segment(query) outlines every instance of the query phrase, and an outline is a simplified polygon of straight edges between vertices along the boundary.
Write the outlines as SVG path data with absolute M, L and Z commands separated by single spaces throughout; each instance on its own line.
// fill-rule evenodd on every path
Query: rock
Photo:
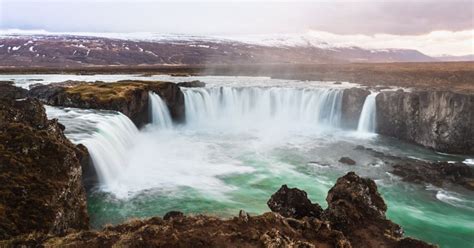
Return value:
M 413 162 L 409 160 L 406 162 L 393 165 L 393 169 L 392 173 L 401 177 L 404 181 L 416 183 L 426 183 L 441 187 L 448 183 L 460 185 L 470 190 L 474 190 L 474 169 L 462 163 L 456 163 L 452 164 L 447 162 L 431 163 L 420 161 Z
M 176 211 L 171 211 L 167 213 L 166 213 L 163 218 L 164 220 L 168 220 L 174 218 L 179 218 L 184 217 L 184 214 L 182 212 Z
M 326 224 L 316 219 L 304 220 L 291 219 L 293 225 L 288 224 L 288 219 L 274 213 L 266 213 L 262 215 L 249 217 L 247 223 L 238 218 L 225 220 L 208 216 L 188 216 L 178 219 L 162 220 L 158 218 L 152 218 L 145 220 L 136 220 L 116 226 L 106 228 L 100 231 L 84 231 L 72 233 L 66 236 L 46 237 L 38 237 L 32 236 L 14 239 L 0 244 L 7 246 L 20 246 L 26 244 L 34 244 L 49 247 L 170 247 L 305 247 L 327 247 L 350 248 L 350 244 L 341 232 L 333 230 Z
M 387 219 L 385 215 L 387 207 L 382 197 L 378 192 L 376 184 L 373 180 L 359 177 L 354 172 L 350 172 L 336 181 L 336 183 L 329 191 L 326 199 L 328 203 L 328 208 L 322 213 L 322 219 L 331 223 L 331 227 L 342 232 L 350 240 L 352 247 L 398 247 L 403 238 L 403 231 L 401 227 Z
M 25 98 L 26 96 L 28 91 L 25 89 L 17 87 L 15 87 L 11 81 L 0 81 L 0 99 L 18 99 Z
M 357 128 L 358 123 L 360 115 L 362 111 L 363 105 L 367 96 L 370 94 L 370 91 L 360 88 L 351 88 L 349 89 L 344 89 L 342 100 L 341 114 L 342 122 L 345 128 L 353 128 L 351 129 Z
M 148 92 L 152 91 L 158 94 L 167 103 L 171 116 L 175 122 L 180 122 L 184 121 L 184 95 L 176 84 L 168 82 L 128 81 L 121 81 L 114 83 L 97 82 L 93 83 L 81 82 L 67 81 L 60 84 L 42 85 L 32 88 L 29 92 L 29 96 L 37 98 L 49 105 L 81 108 L 94 109 L 102 109 L 119 111 L 128 117 L 139 127 L 150 122 Z
M 177 83 L 178 86 L 183 87 L 205 87 L 206 85 L 205 83 L 198 80 L 193 80 L 195 81 L 183 82 Z
M 376 115 L 378 133 L 411 142 L 443 152 L 462 154 L 474 154 L 474 110 L 474 94 L 465 93 L 459 93 L 448 91 L 425 90 L 423 91 L 405 92 L 401 91 L 388 91 L 382 92 L 376 96 L 377 111 Z
M 82 175 L 80 162 L 78 157 L 79 149 L 66 138 L 63 133 L 64 127 L 55 120 L 47 120 L 43 105 L 36 99 L 14 100 L 2 98 L 0 102 L 0 240 L 33 232 L 46 234 L 59 235 L 65 234 L 69 229 L 88 229 L 88 218 L 85 192 L 81 182 Z
M 442 187 L 448 184 L 458 185 L 470 190 L 474 190 L 474 168 L 460 162 L 455 163 L 441 162 L 429 162 L 406 157 L 398 157 L 383 153 L 370 148 L 366 148 L 362 146 L 358 146 L 354 149 L 367 152 L 376 157 L 381 159 L 387 164 L 391 165 L 393 169 L 390 172 L 402 178 L 403 181 L 414 183 L 423 184 L 421 183 L 436 185 L 434 186 Z
M 344 164 L 351 165 L 355 165 L 356 163 L 357 162 L 348 157 L 341 157 L 339 160 L 339 162 Z
M 274 212 L 278 213 L 285 217 L 289 217 L 293 218 L 300 219 L 304 217 L 312 217 L 319 218 L 322 212 L 322 208 L 318 204 L 314 204 L 308 199 L 305 191 L 300 190 L 296 188 L 288 188 L 287 185 L 282 185 L 280 189 L 274 194 L 271 197 L 267 203 L 268 207 Z

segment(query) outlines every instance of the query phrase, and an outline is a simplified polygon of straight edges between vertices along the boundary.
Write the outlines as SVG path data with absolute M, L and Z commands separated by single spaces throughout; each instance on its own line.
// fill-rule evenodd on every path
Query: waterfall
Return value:
M 160 96 L 153 92 L 149 92 L 149 103 L 150 109 L 149 107 L 150 114 L 152 118 L 152 125 L 156 126 L 162 129 L 168 129 L 172 127 L 172 121 L 168 108 L 166 104 L 161 98 Z
M 96 130 L 90 137 L 80 142 L 87 147 L 95 168 L 97 172 L 100 182 L 107 185 L 114 181 L 126 164 L 127 158 L 127 151 L 133 144 L 133 142 L 139 131 L 130 119 L 119 112 L 117 115 L 108 118 L 98 123 Z
M 129 159 L 127 151 L 132 147 L 139 133 L 133 122 L 126 116 L 117 111 L 96 110 L 92 110 L 72 108 L 64 108 L 45 106 L 48 118 L 56 118 L 66 127 L 65 134 L 70 140 L 76 144 L 82 144 L 87 147 L 101 184 L 108 186 L 112 184 L 117 179 L 121 172 L 125 167 Z
M 187 125 L 196 126 L 208 126 L 228 128 L 237 127 L 243 128 L 260 126 L 261 128 L 280 126 L 281 127 L 292 127 L 303 124 L 309 126 L 339 127 L 341 119 L 341 110 L 342 90 L 325 88 L 321 89 L 271 88 L 254 87 L 250 88 L 224 87 L 214 87 L 212 88 L 195 88 L 183 89 L 185 97 Z
M 359 120 L 358 125 L 357 131 L 361 133 L 375 133 L 376 129 L 376 97 L 378 93 L 379 92 L 372 92 L 371 94 L 366 97 L 361 113 Z

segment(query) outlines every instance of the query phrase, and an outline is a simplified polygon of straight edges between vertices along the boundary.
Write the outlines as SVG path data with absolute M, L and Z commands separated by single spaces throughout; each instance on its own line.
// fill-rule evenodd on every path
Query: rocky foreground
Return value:
M 170 212 L 162 218 L 156 217 L 144 220 L 133 220 L 120 225 L 106 227 L 100 231 L 76 231 L 64 236 L 34 234 L 21 236 L 5 241 L 0 241 L 0 245 L 7 246 L 86 247 L 338 247 L 342 248 L 357 247 L 436 247 L 425 242 L 410 238 L 403 237 L 403 231 L 401 227 L 387 219 L 385 215 L 387 207 L 377 190 L 377 186 L 372 180 L 359 177 L 355 173 L 351 172 L 338 179 L 335 185 L 329 192 L 327 198 L 328 208 L 324 210 L 317 204 L 311 203 L 305 192 L 295 188 L 291 189 L 284 185 L 268 200 L 268 205 L 273 212 L 266 213 L 258 216 L 251 216 L 242 210 L 237 217 L 227 220 L 209 216 L 185 216 L 179 212 Z
M 8 84 L 0 84 L 0 210 L 0 239 L 8 239 L 18 235 L 34 232 L 41 232 L 55 234 L 65 234 L 70 228 L 81 229 L 88 228 L 89 224 L 86 203 L 86 196 L 82 183 L 81 161 L 84 156 L 84 151 L 72 144 L 63 134 L 64 127 L 55 120 L 48 120 L 43 106 L 38 100 L 32 99 L 17 100 L 26 96 L 26 92 Z

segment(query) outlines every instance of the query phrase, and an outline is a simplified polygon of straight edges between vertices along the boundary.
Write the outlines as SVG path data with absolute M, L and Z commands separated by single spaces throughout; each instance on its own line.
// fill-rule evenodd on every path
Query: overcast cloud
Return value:
M 0 0 L 0 29 L 40 29 L 59 32 L 144 32 L 219 35 L 265 34 L 272 33 L 304 33 L 314 30 L 346 35 L 364 34 L 370 36 L 377 34 L 406 35 L 422 35 L 441 30 L 451 31 L 445 34 L 474 30 L 474 0 L 451 0 L 393 1 L 371 0 L 293 1 L 289 2 L 273 1 L 218 1 L 204 2 L 195 0 L 187 1 L 133 0 L 123 1 L 103 0 L 99 1 L 85 0 Z M 472 53 L 472 44 L 469 49 L 459 53 Z

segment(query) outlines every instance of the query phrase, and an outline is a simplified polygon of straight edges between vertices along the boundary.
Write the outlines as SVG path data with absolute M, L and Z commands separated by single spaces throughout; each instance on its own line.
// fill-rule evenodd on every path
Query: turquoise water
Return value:
M 252 214 L 259 214 L 269 211 L 265 203 L 275 191 L 283 184 L 305 190 L 312 201 L 326 207 L 325 199 L 328 191 L 339 177 L 350 171 L 369 177 L 375 180 L 388 206 L 388 217 L 403 227 L 407 235 L 438 244 L 442 247 L 471 247 L 474 242 L 474 198 L 473 193 L 459 188 L 437 189 L 431 186 L 417 185 L 402 182 L 387 172 L 391 169 L 377 158 L 372 157 L 364 151 L 354 150 L 357 144 L 394 154 L 434 160 L 463 160 L 464 158 L 439 154 L 422 148 L 379 136 L 371 138 L 359 137 L 354 133 L 337 130 L 321 132 L 313 130 L 306 130 L 305 134 L 297 133 L 275 135 L 246 133 L 212 132 L 208 130 L 191 131 L 185 128 L 168 131 L 154 130 L 143 132 L 140 143 L 146 145 L 131 152 L 133 156 L 140 157 L 142 161 L 154 160 L 154 163 L 138 165 L 134 170 L 139 171 L 151 166 L 158 170 L 145 170 L 147 175 L 133 174 L 127 173 L 131 177 L 143 177 L 147 182 L 148 174 L 166 172 L 165 185 L 154 187 L 145 187 L 127 195 L 115 196 L 114 189 L 100 188 L 90 193 L 88 201 L 92 224 L 96 229 L 108 223 L 115 224 L 131 218 L 140 218 L 163 215 L 168 211 L 177 210 L 190 214 L 205 214 L 226 217 L 236 216 L 241 208 Z M 349 156 L 359 163 L 355 166 L 340 165 L 337 160 L 342 156 Z M 181 162 L 190 169 L 185 181 L 181 182 L 177 175 L 184 172 L 180 171 Z M 208 177 L 217 180 L 207 186 Z M 199 157 L 193 154 L 193 149 L 200 153 Z M 176 158 L 173 163 L 167 162 L 170 158 Z M 139 185 L 140 178 L 131 185 Z M 154 147 L 150 151 L 144 147 Z M 152 142 L 166 145 L 161 146 Z M 158 175 L 153 176 L 161 180 Z

